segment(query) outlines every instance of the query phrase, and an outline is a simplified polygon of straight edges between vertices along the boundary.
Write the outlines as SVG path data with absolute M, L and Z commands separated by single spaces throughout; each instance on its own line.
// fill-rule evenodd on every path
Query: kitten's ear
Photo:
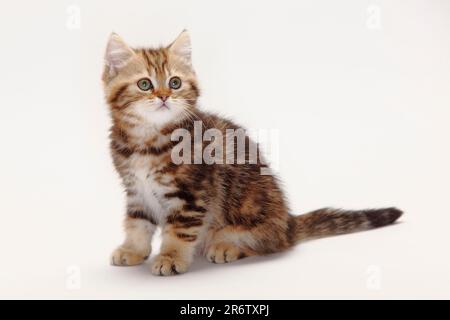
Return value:
M 191 43 L 189 35 L 187 30 L 183 30 L 182 32 L 173 43 L 169 45 L 168 50 L 169 48 L 169 52 L 182 58 L 188 63 L 191 64 Z
M 106 66 L 109 70 L 109 76 L 113 76 L 117 74 L 119 69 L 123 68 L 130 60 L 135 54 L 133 50 L 116 34 L 112 33 L 109 38 L 106 50 L 105 57 L 105 62 Z

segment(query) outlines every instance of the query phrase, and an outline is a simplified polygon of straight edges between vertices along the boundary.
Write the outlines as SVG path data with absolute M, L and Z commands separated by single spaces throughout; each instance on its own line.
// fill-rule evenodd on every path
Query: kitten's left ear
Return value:
M 135 54 L 133 50 L 116 34 L 112 33 L 109 38 L 106 50 L 105 57 L 105 62 L 106 66 L 109 70 L 109 76 L 113 76 L 117 74 L 119 69 L 123 68 L 130 60 Z
M 189 35 L 187 30 L 183 30 L 182 32 L 173 43 L 168 46 L 169 52 L 180 57 L 185 60 L 188 64 L 191 64 L 191 43 Z

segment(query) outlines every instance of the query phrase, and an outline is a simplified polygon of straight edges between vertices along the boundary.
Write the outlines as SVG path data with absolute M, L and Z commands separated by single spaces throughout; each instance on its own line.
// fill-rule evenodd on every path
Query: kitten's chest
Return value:
M 146 211 L 152 214 L 154 218 L 160 221 L 165 217 L 169 207 L 165 194 L 172 190 L 171 186 L 166 184 L 162 184 L 161 181 L 162 176 L 156 172 L 158 171 L 157 159 L 151 156 L 144 156 L 138 154 L 130 156 L 128 163 L 128 180 L 127 187 L 133 195 L 133 201 L 136 201 L 145 207 Z

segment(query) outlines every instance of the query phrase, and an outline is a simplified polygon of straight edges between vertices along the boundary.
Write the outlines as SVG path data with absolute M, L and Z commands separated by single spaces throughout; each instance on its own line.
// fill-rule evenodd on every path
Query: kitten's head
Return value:
M 111 108 L 113 117 L 133 124 L 144 124 L 162 126 L 189 117 L 195 107 L 199 94 L 196 78 L 191 62 L 191 45 L 187 31 L 183 31 L 171 45 L 156 49 L 132 49 L 117 35 L 113 33 L 108 42 L 105 57 L 105 66 L 103 76 L 103 80 L 106 98 Z

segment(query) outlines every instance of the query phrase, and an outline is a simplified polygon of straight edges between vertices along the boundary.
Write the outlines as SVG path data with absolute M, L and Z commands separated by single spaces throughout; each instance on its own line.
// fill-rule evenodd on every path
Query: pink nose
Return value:
M 167 96 L 157 96 L 164 102 L 170 97 Z

